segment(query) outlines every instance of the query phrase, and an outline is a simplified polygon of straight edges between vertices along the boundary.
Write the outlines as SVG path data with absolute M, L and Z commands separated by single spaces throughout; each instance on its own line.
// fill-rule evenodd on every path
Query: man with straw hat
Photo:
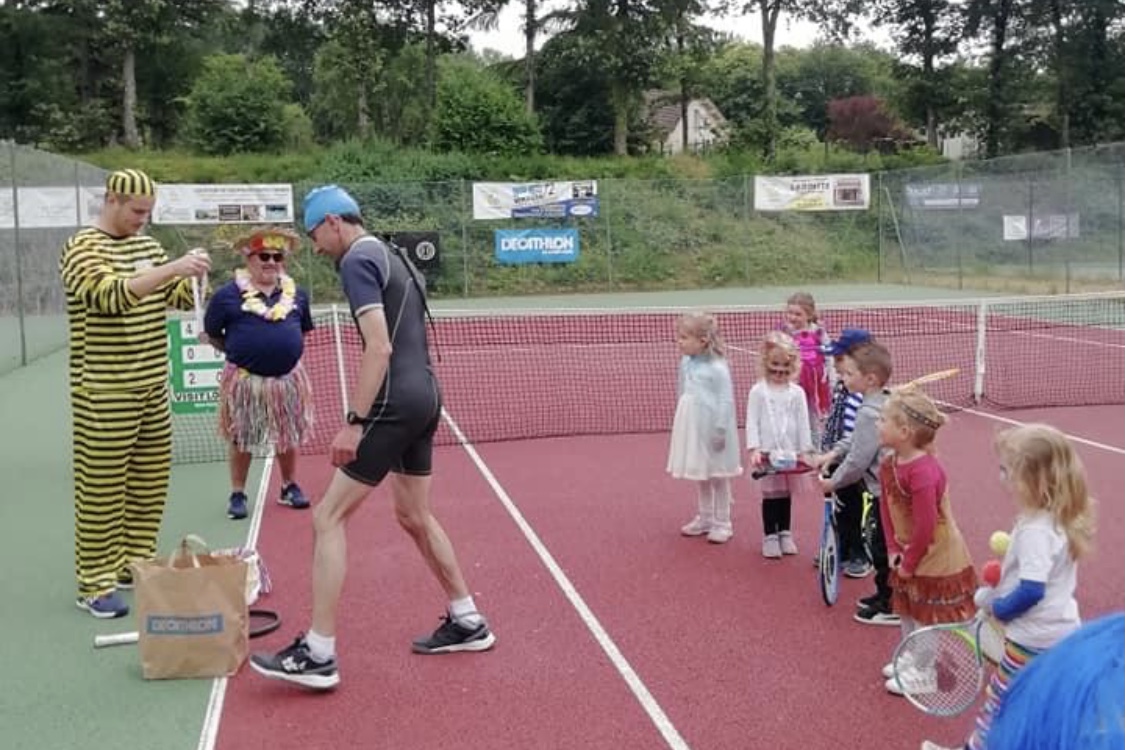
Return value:
M 108 175 L 103 209 L 94 223 L 68 238 L 59 266 L 66 295 L 69 330 L 69 386 L 73 417 L 77 606 L 98 618 L 116 618 L 129 612 L 117 589 L 132 587 L 131 562 L 154 557 L 168 491 L 172 449 L 172 425 L 169 405 L 166 309 L 171 306 L 190 311 L 194 305 L 191 279 L 205 276 L 211 266 L 207 253 L 197 250 L 171 261 L 158 241 L 142 233 L 155 203 L 155 184 L 140 170 L 124 169 Z
M 306 509 L 310 503 L 294 480 L 298 451 L 312 424 L 312 400 L 309 380 L 300 362 L 303 353 L 304 337 L 313 327 L 308 294 L 285 272 L 284 259 L 297 247 L 298 237 L 288 229 L 272 227 L 257 230 L 234 242 L 234 250 L 245 260 L 245 267 L 236 269 L 234 279 L 217 290 L 207 306 L 203 327 L 210 344 L 227 355 L 220 381 L 219 433 L 229 442 L 229 465 L 232 490 L 226 511 L 231 519 L 244 519 L 248 514 L 245 486 L 254 448 L 273 442 L 282 476 L 282 486 L 278 502 L 293 508 Z

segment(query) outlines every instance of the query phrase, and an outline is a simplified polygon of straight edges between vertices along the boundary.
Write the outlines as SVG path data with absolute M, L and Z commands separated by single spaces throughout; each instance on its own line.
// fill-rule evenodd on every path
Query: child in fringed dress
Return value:
M 724 354 L 724 346 L 715 317 L 704 313 L 692 313 L 683 316 L 678 323 L 675 339 L 682 355 L 678 373 L 677 405 L 673 423 L 667 470 L 675 478 L 693 480 L 698 487 L 698 514 L 680 530 L 684 536 L 707 536 L 708 541 L 718 544 L 727 542 L 733 535 L 731 516 L 731 478 L 741 474 L 740 456 L 732 379 Z

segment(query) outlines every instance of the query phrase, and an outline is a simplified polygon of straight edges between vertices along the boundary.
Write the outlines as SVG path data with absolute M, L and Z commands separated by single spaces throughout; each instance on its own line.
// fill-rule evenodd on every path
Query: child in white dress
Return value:
M 800 352 L 793 338 L 780 331 L 772 331 L 764 338 L 760 355 L 762 378 L 751 388 L 748 399 L 746 430 L 751 469 L 763 467 L 768 459 L 784 455 L 811 462 L 813 448 L 806 394 L 796 382 L 801 368 Z M 802 474 L 768 474 L 761 478 L 763 534 L 762 556 L 774 559 L 799 553 L 791 529 L 792 498 L 804 483 Z
M 740 456 L 732 379 L 724 354 L 724 346 L 714 317 L 704 313 L 688 313 L 677 324 L 676 340 L 682 356 L 679 367 L 677 405 L 672 430 L 667 470 L 675 478 L 695 481 L 698 491 L 698 514 L 680 530 L 686 536 L 707 536 L 709 542 L 719 544 L 727 542 L 732 536 L 730 478 L 741 474 Z

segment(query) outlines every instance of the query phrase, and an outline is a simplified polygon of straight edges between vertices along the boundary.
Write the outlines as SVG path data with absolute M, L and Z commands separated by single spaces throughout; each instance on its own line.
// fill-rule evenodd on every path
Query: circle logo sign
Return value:
M 414 253 L 419 261 L 430 261 L 436 256 L 437 250 L 433 242 L 427 241 L 421 241 L 414 247 Z
M 575 204 L 570 207 L 570 214 L 576 216 L 583 216 L 590 215 L 593 211 L 593 207 L 588 204 Z

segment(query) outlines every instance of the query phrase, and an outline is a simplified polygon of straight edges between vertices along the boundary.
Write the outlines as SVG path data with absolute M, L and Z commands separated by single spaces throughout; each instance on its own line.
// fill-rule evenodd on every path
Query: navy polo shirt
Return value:
M 242 311 L 242 294 L 233 280 L 218 289 L 208 303 L 204 320 L 204 329 L 209 337 L 222 339 L 227 361 L 260 376 L 277 377 L 288 373 L 298 364 L 303 352 L 303 335 L 314 329 L 307 292 L 297 288 L 295 305 L 283 321 L 266 320 L 256 314 Z M 268 308 L 280 301 L 281 292 L 279 287 L 270 297 L 259 293 Z

